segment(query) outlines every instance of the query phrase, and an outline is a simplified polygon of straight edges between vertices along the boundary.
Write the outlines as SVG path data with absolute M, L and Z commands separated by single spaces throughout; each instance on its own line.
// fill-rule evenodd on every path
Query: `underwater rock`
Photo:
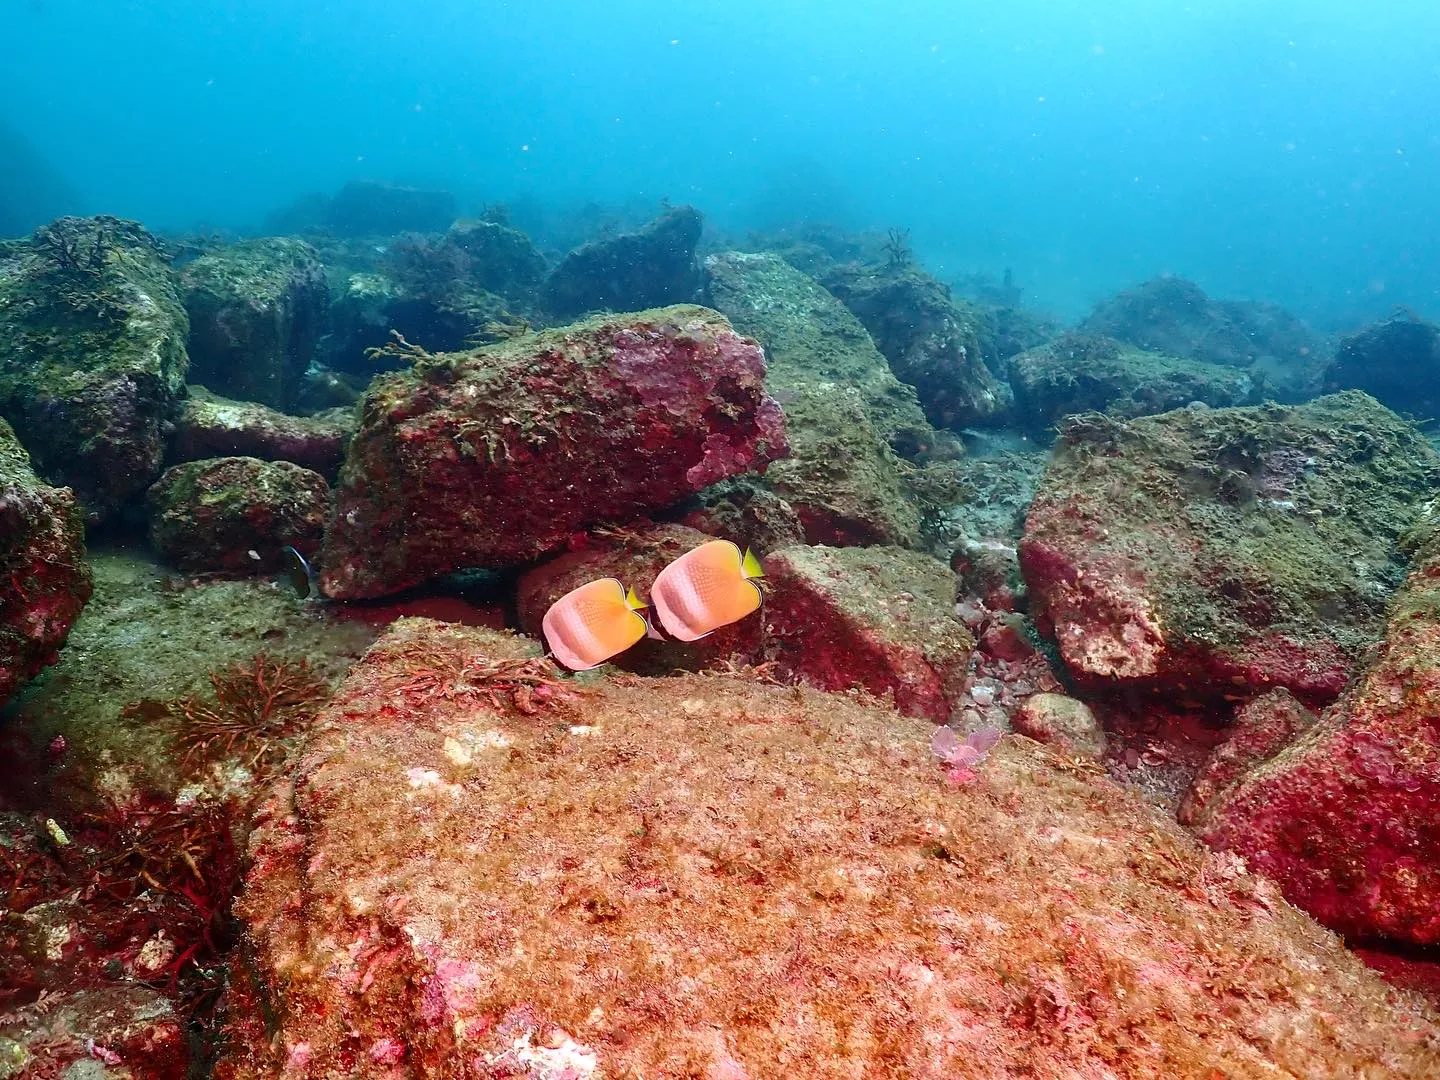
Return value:
M 1038 624 L 1052 633 L 1075 681 L 1090 689 L 1136 688 L 1196 701 L 1238 700 L 1284 686 L 1309 704 L 1324 704 L 1339 695 L 1364 649 L 1379 640 L 1387 599 L 1403 578 L 1403 560 L 1396 543 L 1440 478 L 1440 459 L 1414 428 L 1364 394 L 1349 391 L 1299 406 L 1185 410 L 1124 422 L 1091 413 L 1062 421 L 1052 461 L 1027 519 L 1019 556 Z
M 183 266 L 179 276 L 189 320 L 190 379 L 242 400 L 258 402 L 280 410 L 295 408 L 302 379 L 310 363 L 327 317 L 330 298 L 325 269 L 315 248 L 302 241 L 283 237 L 248 240 L 214 250 Z
M 173 464 L 207 458 L 243 456 L 270 461 L 287 461 L 317 472 L 331 481 L 337 475 L 347 443 L 358 422 L 350 409 L 338 409 L 317 417 L 296 417 L 250 401 L 236 401 L 209 392 L 205 387 L 191 385 L 176 423 L 167 461 Z
M 47 486 L 38 480 L 11 427 L 0 418 L 0 696 L 2 706 L 22 683 L 53 661 L 92 591 L 91 574 L 85 559 L 84 526 L 72 492 Z
M 597 578 L 614 577 L 633 589 L 644 603 L 650 604 L 650 588 L 660 571 L 677 557 L 715 538 L 683 525 L 639 523 L 623 528 L 597 529 L 585 537 L 582 545 L 522 574 L 516 586 L 515 605 L 521 630 L 537 640 L 543 640 L 542 621 L 549 606 L 572 589 Z M 723 627 L 692 643 L 644 638 L 610 662 L 625 670 L 661 675 L 678 670 L 694 670 L 753 646 L 759 635 L 759 616 L 753 615 L 736 624 Z M 643 613 L 654 623 L 654 608 Z
M 522 563 L 560 548 L 572 533 L 600 523 L 626 522 L 673 504 L 726 477 L 760 468 L 786 452 L 783 416 L 764 390 L 765 361 L 759 348 L 734 332 L 721 315 L 703 308 L 682 305 L 657 311 L 598 318 L 474 351 L 416 359 L 414 370 L 378 379 L 366 395 L 360 428 L 350 444 L 325 542 L 322 586 L 333 598 L 352 599 L 384 595 L 461 567 L 500 567 Z
M 1271 303 L 1211 300 L 1198 285 L 1181 277 L 1163 276 L 1124 291 L 1097 306 L 1079 328 L 1083 332 L 1111 337 L 1144 349 L 1171 356 L 1249 369 L 1266 395 L 1293 402 L 1305 400 L 1319 391 L 1321 371 L 1328 351 L 1323 339 L 1298 319 Z
M 1082 702 L 1066 695 L 1054 693 L 1037 693 L 1024 700 L 1010 717 L 1015 731 L 1041 742 L 1055 747 L 1065 753 L 1099 758 L 1104 755 L 1106 743 L 1105 731 L 1089 707 Z
M 465 276 L 480 288 L 514 301 L 534 301 L 536 293 L 544 280 L 546 268 L 545 260 L 527 235 L 519 230 L 500 223 L 482 220 L 456 222 L 448 231 L 444 241 L 466 255 Z
M 864 689 L 875 695 L 891 695 L 897 711 L 943 723 L 949 720 L 964 692 L 968 661 L 975 642 L 969 630 L 954 616 L 956 577 L 942 562 L 922 553 L 882 547 L 842 548 L 801 546 L 772 551 L 763 559 L 768 592 L 761 612 L 764 634 L 752 656 L 754 662 L 770 662 L 781 672 L 825 690 Z
M 1199 769 L 1177 811 L 1178 820 L 1184 824 L 1194 824 L 1208 816 L 1208 809 L 1218 796 L 1230 790 L 1251 771 L 1269 761 L 1315 723 L 1315 716 L 1286 689 L 1279 688 L 1260 695 L 1240 707 L 1225 730 L 1223 741 L 1216 746 Z
M 730 479 L 708 488 L 696 498 L 701 504 L 683 515 L 681 523 L 706 535 L 729 540 L 742 548 L 750 547 L 762 554 L 782 547 L 805 543 L 803 526 L 794 508 L 766 485 L 764 476 L 747 475 Z
M 1123 418 L 1157 414 L 1198 402 L 1217 408 L 1257 403 L 1256 388 L 1249 374 L 1239 368 L 1145 351 L 1103 336 L 1075 333 L 1011 358 L 1009 365 L 1018 418 L 1032 431 L 1043 432 L 1065 415 L 1099 410 Z
M 1287 728 L 1303 732 L 1282 751 L 1258 762 L 1236 784 L 1205 803 L 1194 816 L 1202 836 L 1214 846 L 1239 853 L 1252 868 L 1277 882 L 1288 900 L 1347 937 L 1390 940 L 1424 946 L 1440 945 L 1440 614 L 1440 556 L 1432 555 L 1413 571 L 1395 601 L 1380 651 L 1358 682 L 1312 726 L 1293 720 L 1294 706 L 1272 702 L 1264 726 L 1278 730 L 1272 745 Z
M 913 265 L 892 268 L 850 265 L 834 268 L 822 283 L 860 319 L 898 378 L 913 387 L 932 425 L 953 428 L 1004 424 L 1012 404 L 1012 390 L 989 369 L 980 332 L 983 316 L 964 301 L 952 300 L 949 288 Z
M 372 181 L 352 181 L 324 204 L 324 222 L 329 231 L 341 236 L 363 237 L 374 236 L 391 236 L 404 232 L 440 232 L 447 228 L 456 218 L 456 200 L 450 192 L 425 190 L 401 185 Z
M 1440 416 L 1440 327 L 1407 310 L 1401 309 L 1341 340 L 1335 358 L 1325 375 L 1326 386 L 1331 389 L 1354 388 L 1367 392 L 1389 407 L 1423 421 Z
M 173 566 L 186 571 L 218 572 L 275 571 L 286 565 L 284 550 L 289 545 L 309 557 L 319 550 L 331 491 L 322 475 L 287 461 L 265 461 L 251 457 L 223 457 L 188 462 L 169 468 L 149 491 L 150 523 L 150 545 Z
M 767 352 L 767 384 L 802 396 L 812 384 L 836 384 L 857 389 L 872 425 L 887 441 L 909 433 L 930 433 L 930 426 L 912 388 L 899 380 L 861 322 L 839 300 L 813 279 L 774 254 L 751 254 L 731 251 L 708 256 L 704 262 L 707 301 L 727 316 L 738 331 L 756 339 Z
M 162 247 L 140 224 L 110 217 L 58 219 L 26 240 L 0 244 L 0 417 L 8 419 L 34 460 L 36 471 L 49 482 L 73 488 L 91 522 L 101 520 L 148 486 L 160 471 L 167 428 L 185 384 L 188 320 Z
M 767 350 L 767 385 L 784 405 L 791 454 L 766 472 L 765 483 L 798 513 L 809 543 L 917 545 L 923 504 L 892 442 L 931 444 L 936 438 L 911 388 L 899 382 L 859 321 L 825 289 L 775 255 L 728 252 L 706 258 L 707 298 L 743 333 L 755 338 Z
M 395 239 L 384 252 L 382 265 L 342 275 L 329 314 L 332 331 L 321 347 L 325 362 L 337 370 L 368 378 L 379 370 L 396 370 L 404 365 L 388 347 L 396 334 L 432 351 L 456 351 L 484 341 L 519 335 L 530 327 L 523 316 L 512 311 L 508 300 L 474 283 L 471 257 L 448 238 L 407 233 Z
M 165 997 L 145 985 L 132 985 L 83 990 L 48 997 L 43 1001 L 0 1016 L 0 1076 L 26 1080 L 63 1076 L 72 1080 L 128 1075 L 146 1080 L 183 1080 L 190 1075 L 190 1041 L 185 1026 Z
M 702 228 L 701 214 L 690 205 L 672 208 L 638 231 L 591 242 L 567 254 L 549 275 L 543 290 L 543 306 L 562 319 L 597 311 L 635 311 L 693 300 L 701 282 L 695 254 Z
M 1017 549 L 1011 544 L 992 539 L 978 540 L 964 538 L 952 553 L 950 564 L 957 577 L 957 596 L 979 600 L 989 609 L 1012 611 L 1022 606 L 1025 586 L 1019 570 Z
M 1044 748 L 1005 739 L 962 787 L 951 786 L 929 750 L 933 725 L 843 696 L 731 677 L 599 678 L 575 694 L 539 661 L 534 644 L 488 631 L 403 619 L 352 670 L 293 771 L 269 793 L 250 845 L 251 871 L 236 910 L 244 929 L 230 970 L 220 1080 L 336 1076 L 510 1075 L 873 1078 L 987 1075 L 1080 1076 L 1104 1059 L 1117 1077 L 1246 1075 L 1426 1077 L 1440 1067 L 1438 1018 L 1416 997 L 1397 994 L 1236 858 L 1207 852 L 1167 817 L 1106 782 L 1060 767 Z

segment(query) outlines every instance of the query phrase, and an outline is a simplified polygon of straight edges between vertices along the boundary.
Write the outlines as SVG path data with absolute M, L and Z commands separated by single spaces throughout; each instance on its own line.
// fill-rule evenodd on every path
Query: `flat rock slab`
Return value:
M 1412 573 L 1391 614 L 1387 634 L 1377 657 L 1361 679 L 1311 727 L 1284 698 L 1264 700 L 1263 716 L 1251 719 L 1246 729 L 1260 733 L 1304 732 L 1277 753 L 1260 738 L 1246 740 L 1260 746 L 1253 767 L 1203 803 L 1194 816 L 1207 842 L 1240 853 L 1251 867 L 1280 883 L 1287 899 L 1347 936 L 1363 939 L 1383 938 L 1424 946 L 1440 945 L 1440 558 L 1431 557 Z
M 351 599 L 384 595 L 464 566 L 499 567 L 527 561 L 559 548 L 571 534 L 601 522 L 622 523 L 662 509 L 725 477 L 764 467 L 787 450 L 781 411 L 764 390 L 765 362 L 759 346 L 735 333 L 723 316 L 702 307 L 680 306 L 648 312 L 595 319 L 475 352 L 437 356 L 375 383 L 364 401 L 361 425 L 350 445 L 325 543 L 322 587 L 332 598 Z
M 271 792 L 251 845 L 252 869 L 237 911 L 245 928 L 230 980 L 222 1080 L 396 1076 L 679 1076 L 747 1078 L 1090 1076 L 1433 1076 L 1440 1067 L 1440 1027 L 1420 1000 L 1394 991 L 1235 858 L 1207 853 L 1175 824 L 1117 788 L 1028 742 L 1005 740 L 965 786 L 951 786 L 928 748 L 933 725 L 837 695 L 716 676 L 593 679 L 579 693 L 545 683 L 531 645 L 490 632 L 405 619 L 351 673 L 288 780 Z
M 1181 410 L 1125 423 L 1090 413 L 1063 423 L 1052 462 L 1029 513 L 1018 555 L 1038 621 L 1051 630 L 1076 681 L 1092 689 L 1131 687 L 1199 700 L 1244 699 L 1278 685 L 1311 704 L 1329 702 L 1342 691 L 1362 651 L 1381 637 L 1386 601 L 1405 573 L 1397 542 L 1440 476 L 1440 460 L 1416 430 L 1363 393 L 1349 392 L 1293 407 Z
M 272 461 L 288 461 L 319 473 L 332 481 L 337 474 L 349 439 L 356 424 L 351 410 L 335 408 L 320 416 L 306 417 L 293 416 L 254 402 L 233 400 L 208 391 L 205 387 L 191 385 L 177 420 L 168 459 L 171 464 L 206 458 L 243 456 Z
M 92 591 L 91 574 L 86 563 L 83 522 L 72 491 L 45 486 L 36 476 L 11 427 L 0 418 L 0 705 L 4 704 L 25 680 L 53 661 Z

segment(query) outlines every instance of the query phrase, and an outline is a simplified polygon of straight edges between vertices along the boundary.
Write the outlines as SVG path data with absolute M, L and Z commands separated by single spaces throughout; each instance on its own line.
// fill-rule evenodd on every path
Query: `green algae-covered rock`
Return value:
M 594 241 L 568 253 L 552 271 L 543 289 L 543 304 L 548 311 L 562 319 L 602 310 L 624 312 L 692 301 L 701 282 L 695 254 L 703 225 L 700 212 L 689 205 L 671 208 L 639 230 Z
M 275 570 L 285 564 L 284 549 L 291 545 L 305 555 L 313 554 L 320 545 L 330 494 L 329 486 L 321 475 L 287 461 L 264 461 L 249 457 L 225 457 L 188 462 L 169 468 L 149 491 L 151 544 L 170 564 L 189 571 Z
M 248 240 L 210 252 L 184 266 L 179 276 L 190 323 L 189 350 L 192 379 L 227 395 L 285 410 L 295 405 L 302 378 L 312 358 L 327 315 L 329 292 L 324 268 L 316 250 L 303 241 L 284 237 Z
M 4 704 L 22 682 L 56 659 L 57 650 L 64 644 L 71 626 L 91 594 L 91 576 L 85 560 L 83 524 L 72 492 L 43 485 L 33 472 L 29 459 L 9 425 L 0 419 L 0 705 Z
M 176 423 L 168 460 L 170 464 L 206 458 L 243 456 L 275 461 L 290 461 L 334 480 L 357 421 L 352 409 L 332 409 L 321 415 L 302 417 L 285 414 L 253 402 L 232 400 L 213 393 L 200 386 L 190 386 Z
M 986 362 L 986 346 L 981 332 L 985 322 L 984 313 L 965 302 L 953 299 L 949 288 L 910 262 L 899 266 L 862 266 L 848 263 L 834 268 L 824 276 L 824 285 L 860 319 L 897 377 L 913 387 L 930 421 L 937 426 L 952 428 L 1003 423 L 1012 405 L 1010 388 L 992 374 Z
M 1167 355 L 1250 369 L 1269 394 L 1286 401 L 1302 401 L 1319 391 L 1324 357 L 1329 353 L 1325 340 L 1297 318 L 1272 304 L 1212 299 L 1196 284 L 1180 277 L 1165 276 L 1142 283 L 1102 302 L 1080 327 L 1084 332 L 1109 336 L 1142 348 Z
M 1063 416 L 1088 411 L 1103 411 L 1118 417 L 1134 417 L 1169 411 L 1197 401 L 1216 408 L 1254 403 L 1256 386 L 1247 372 L 1239 368 L 1141 350 L 1109 338 L 1083 334 L 1069 334 L 1053 342 L 1025 352 L 1010 359 L 1010 379 L 1021 421 L 1036 432 L 1048 428 Z
M 574 532 L 602 523 L 623 523 L 670 507 L 725 478 L 763 468 L 787 450 L 779 405 L 765 394 L 763 354 L 715 311 L 690 305 L 592 319 L 465 353 L 416 356 L 414 369 L 374 381 L 362 406 L 360 427 L 349 445 L 333 514 L 326 531 L 322 586 L 332 598 L 353 599 L 384 595 L 463 567 L 501 567 L 520 564 L 561 548 Z
M 59 219 L 27 239 L 0 245 L 0 415 L 11 422 L 45 480 L 73 488 L 92 521 L 102 518 L 147 487 L 160 470 L 167 428 L 185 384 L 188 320 L 162 247 L 140 224 L 110 217 Z
M 736 329 L 756 339 L 767 352 L 767 384 L 783 389 L 824 382 L 857 388 L 873 426 L 886 440 L 902 432 L 929 427 L 913 389 L 897 379 L 862 323 L 820 284 L 776 255 L 726 252 L 705 259 L 708 301 L 729 318 Z
M 876 543 L 912 546 L 918 543 L 923 502 L 909 480 L 915 470 L 896 455 L 890 441 L 931 443 L 934 436 L 912 389 L 898 381 L 858 320 L 817 282 L 774 255 L 729 252 L 705 259 L 709 299 L 742 332 L 758 340 L 767 353 L 767 383 L 785 408 L 791 455 L 768 470 L 765 481 L 800 514 L 808 542 L 836 544 Z
M 1413 427 L 1363 393 L 1347 391 L 1303 405 L 1181 410 L 1126 422 L 1090 413 L 1063 422 L 1052 462 L 1028 516 L 1019 556 L 1038 620 L 1052 628 L 1061 653 L 1077 680 L 1093 688 L 1133 687 L 1200 699 L 1242 699 L 1279 685 L 1311 703 L 1331 701 L 1343 689 L 1358 659 L 1381 635 L 1387 601 L 1405 574 L 1399 541 L 1440 478 L 1440 459 Z

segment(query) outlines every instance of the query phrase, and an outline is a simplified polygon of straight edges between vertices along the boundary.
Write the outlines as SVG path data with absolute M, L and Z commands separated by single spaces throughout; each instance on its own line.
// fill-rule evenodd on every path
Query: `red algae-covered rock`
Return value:
M 932 725 L 841 696 L 726 677 L 600 678 L 576 694 L 550 679 L 530 644 L 490 632 L 409 620 L 398 622 L 350 674 L 290 776 L 269 795 L 251 844 L 252 868 L 237 910 L 244 927 L 229 986 L 228 1035 L 216 1075 L 224 1080 L 414 1077 L 590 1077 L 901 1078 L 1313 1076 L 1432 1077 L 1440 1067 L 1438 1017 L 1417 999 L 1389 987 L 1232 857 L 1207 853 L 1175 824 L 1116 787 L 1028 742 L 1003 741 L 964 788 L 951 786 L 929 752 Z
M 51 662 L 67 637 L 71 626 L 91 594 L 91 574 L 84 560 L 84 527 L 72 491 L 48 487 L 38 480 L 25 453 L 7 422 L 0 420 L 0 705 L 7 701 L 20 684 Z
M 1019 554 L 1038 624 L 1052 632 L 1076 681 L 1089 689 L 1128 687 L 1199 699 L 1244 698 L 1280 685 L 1310 704 L 1324 704 L 1341 693 L 1361 652 L 1380 637 L 1387 598 L 1404 574 L 1397 542 L 1440 475 L 1440 459 L 1415 429 L 1364 394 L 1348 391 L 1300 406 L 1181 410 L 1127 422 L 1087 413 L 1063 423 L 1053 460 L 1028 515 Z
M 761 467 L 787 451 L 779 406 L 764 394 L 765 363 L 759 346 L 735 333 L 721 314 L 695 306 L 679 306 L 641 313 L 599 318 L 468 353 L 419 358 L 414 370 L 379 380 L 365 398 L 360 429 L 350 445 L 325 543 L 322 589 L 333 598 L 377 597 L 464 566 L 503 566 L 527 561 L 559 548 L 572 533 L 598 523 L 628 521 L 681 500 L 718 480 Z
M 316 417 L 295 417 L 254 402 L 232 400 L 211 393 L 201 386 L 191 386 L 175 426 L 169 454 L 170 464 L 208 458 L 243 456 L 272 461 L 287 461 L 334 479 L 340 467 L 346 445 L 355 427 L 352 411 L 338 408 Z
M 1231 789 L 1253 770 L 1271 759 L 1315 723 L 1315 716 L 1286 689 L 1274 689 L 1248 702 L 1238 709 L 1225 734 L 1225 739 L 1211 753 L 1196 775 L 1178 810 L 1178 819 L 1185 824 L 1192 824 L 1204 817 L 1208 806 L 1218 795 Z
M 1344 934 L 1360 938 L 1386 938 L 1421 945 L 1440 945 L 1440 616 L 1440 557 L 1432 556 L 1412 573 L 1391 614 L 1387 636 L 1370 668 L 1320 720 L 1283 751 L 1254 768 L 1234 787 L 1207 803 L 1197 816 L 1202 835 L 1210 844 L 1242 854 L 1251 867 L 1278 881 L 1288 899 Z
M 763 560 L 769 589 L 763 608 L 763 637 L 755 657 L 824 690 L 863 688 L 877 695 L 890 694 L 898 711 L 946 723 L 963 692 L 974 637 L 955 615 L 955 575 L 941 562 L 924 554 L 892 548 L 837 548 L 794 546 L 771 553 Z
M 291 463 L 263 461 L 248 457 L 228 457 L 189 462 L 169 468 L 149 491 L 151 544 L 170 564 L 187 571 L 273 570 L 285 565 L 284 549 L 290 545 L 308 556 L 318 548 L 329 503 L 329 486 L 321 475 Z
M 24 1080 L 63 1076 L 68 1078 L 125 1076 L 155 1080 L 182 1080 L 190 1074 L 189 1039 L 183 1023 L 163 996 L 146 986 L 133 985 L 84 990 L 58 995 L 0 1017 L 0 1076 Z

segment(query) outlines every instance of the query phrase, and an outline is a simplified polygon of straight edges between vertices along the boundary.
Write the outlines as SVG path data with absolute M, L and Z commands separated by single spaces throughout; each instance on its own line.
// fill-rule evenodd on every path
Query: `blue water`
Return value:
M 851 226 L 909 226 L 917 252 L 942 277 L 1012 268 L 1028 299 L 1070 316 L 1120 287 L 1164 271 L 1192 276 L 1214 295 L 1274 299 L 1328 329 L 1403 302 L 1440 315 L 1440 4 L 1432 0 L 1098 0 L 1089 4 L 1051 0 L 524 0 L 353 0 L 8 0 L 0 9 L 0 121 L 59 174 L 44 184 L 74 188 L 64 207 L 136 217 L 157 228 L 257 228 L 267 213 L 307 191 L 332 191 L 351 178 L 390 179 L 451 188 L 469 205 L 526 198 L 555 207 L 585 202 L 694 201 L 717 227 L 738 229 L 808 216 Z

